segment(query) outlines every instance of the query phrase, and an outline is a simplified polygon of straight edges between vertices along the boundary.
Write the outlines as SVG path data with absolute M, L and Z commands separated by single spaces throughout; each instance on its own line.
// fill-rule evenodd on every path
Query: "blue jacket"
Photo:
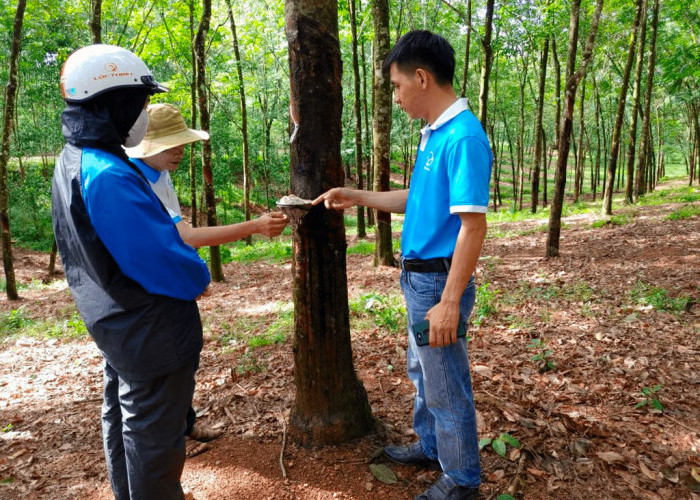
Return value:
M 170 218 L 146 181 L 126 160 L 102 149 L 76 146 L 78 133 L 65 124 L 72 118 L 64 113 L 64 133 L 68 142 L 56 164 L 52 191 L 54 231 L 67 280 L 79 311 L 89 331 L 106 360 L 120 375 L 133 380 L 151 379 L 178 369 L 198 356 L 202 346 L 202 329 L 198 308 L 194 299 L 206 289 L 210 279 L 206 266 L 194 249 L 183 242 Z

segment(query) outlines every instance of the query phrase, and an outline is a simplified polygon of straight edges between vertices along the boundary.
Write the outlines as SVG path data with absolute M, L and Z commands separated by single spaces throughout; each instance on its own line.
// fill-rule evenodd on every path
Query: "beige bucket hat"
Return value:
M 147 132 L 143 139 L 137 146 L 130 148 L 125 148 L 126 153 L 133 158 L 146 158 L 157 154 L 173 147 L 209 139 L 209 135 L 207 132 L 188 128 L 180 111 L 173 105 L 164 103 L 150 105 L 147 110 L 149 119 Z

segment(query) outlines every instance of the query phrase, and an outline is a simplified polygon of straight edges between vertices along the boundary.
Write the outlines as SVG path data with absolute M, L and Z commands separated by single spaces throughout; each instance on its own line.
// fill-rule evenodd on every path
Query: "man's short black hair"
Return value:
M 406 73 L 411 73 L 421 67 L 432 74 L 439 85 L 452 84 L 454 77 L 455 61 L 453 48 L 445 38 L 426 30 L 416 30 L 404 34 L 385 57 L 382 68 L 383 74 L 388 75 L 392 63 L 396 63 L 399 70 Z

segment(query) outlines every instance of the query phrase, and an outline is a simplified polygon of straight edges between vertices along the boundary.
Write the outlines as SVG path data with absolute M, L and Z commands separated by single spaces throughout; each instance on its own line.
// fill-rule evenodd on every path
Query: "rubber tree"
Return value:
M 296 397 L 290 416 L 290 436 L 298 443 L 308 446 L 336 444 L 374 432 L 374 423 L 366 392 L 354 370 L 351 351 L 346 266 L 346 238 L 342 211 L 328 210 L 319 205 L 292 218 L 293 232 L 293 253 L 294 351 Z M 342 105 L 341 66 L 336 0 L 287 0 L 285 7 L 285 30 L 288 43 L 290 75 L 290 113 L 297 126 L 290 145 L 290 191 L 303 198 L 314 198 L 330 188 L 344 185 L 344 175 L 340 154 Z
M 373 134 L 373 151 L 375 170 L 374 191 L 390 191 L 390 164 L 391 148 L 390 139 L 392 116 L 392 96 L 390 80 L 382 72 L 383 61 L 390 48 L 389 25 L 389 5 L 388 0 L 372 0 L 372 11 L 374 24 L 373 65 L 373 118 L 372 122 Z M 395 265 L 393 253 L 391 227 L 391 213 L 377 210 L 376 214 L 375 241 L 376 248 L 375 255 L 375 265 L 382 265 L 391 266 Z
M 636 13 L 629 42 L 627 59 L 623 74 L 618 102 L 618 106 L 615 123 L 612 133 L 611 145 L 603 200 L 603 213 L 606 215 L 612 215 L 612 200 L 614 188 L 618 157 L 620 150 L 620 142 L 625 114 L 625 107 L 632 67 L 635 59 L 637 38 L 640 24 L 643 0 L 635 0 L 636 9 Z
M 545 254 L 547 258 L 558 256 L 562 214 L 568 157 L 571 144 L 571 138 L 573 126 L 574 108 L 577 88 L 584 75 L 593 56 L 593 50 L 604 0 L 597 0 L 590 27 L 588 38 L 583 51 L 581 65 L 575 70 L 579 33 L 581 0 L 572 0 L 567 54 L 564 113 L 559 136 L 560 141 L 555 171 L 554 192 L 551 205 L 548 234 Z
M 208 97 L 208 88 L 206 82 L 206 42 L 211 20 L 211 0 L 203 0 L 203 8 L 198 30 L 194 41 L 196 60 L 196 70 L 197 98 L 201 128 L 207 132 L 210 127 L 210 115 Z M 211 141 L 203 141 L 202 146 L 202 174 L 204 182 L 204 191 L 208 226 L 216 226 L 217 222 L 215 192 L 213 182 Z M 212 281 L 220 282 L 224 281 L 220 250 L 220 246 L 211 246 L 210 251 L 210 272 Z
M 18 65 L 21 47 L 21 38 L 26 4 L 26 0 L 18 0 L 13 25 L 12 43 L 11 45 L 8 78 L 8 82 L 5 89 L 4 102 L 5 104 L 2 117 L 2 135 L 0 141 L 0 231 L 2 239 L 2 247 L 3 263 L 6 285 L 6 295 L 9 300 L 19 300 L 14 269 L 9 213 L 9 200 L 8 167 L 10 152 L 10 137 L 13 127 L 13 120 L 17 95 L 18 83 Z

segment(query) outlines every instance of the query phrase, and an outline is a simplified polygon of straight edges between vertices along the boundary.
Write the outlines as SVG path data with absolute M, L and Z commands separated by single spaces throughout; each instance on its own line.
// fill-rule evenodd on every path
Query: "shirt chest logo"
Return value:
M 423 169 L 429 171 L 432 169 L 430 168 L 434 161 L 435 157 L 433 151 L 430 151 L 424 165 Z

